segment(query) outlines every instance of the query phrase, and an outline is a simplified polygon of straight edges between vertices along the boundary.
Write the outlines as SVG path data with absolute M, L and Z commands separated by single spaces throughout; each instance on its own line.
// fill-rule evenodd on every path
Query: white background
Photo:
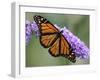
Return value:
M 10 77 L 11 63 L 11 2 L 15 1 L 13 0 L 1 0 L 0 3 L 0 80 L 14 80 L 14 78 Z M 56 5 L 57 4 L 66 4 L 82 6 L 82 5 L 86 7 L 87 5 L 87 7 L 92 6 L 96 7 L 98 9 L 97 14 L 96 29 L 96 35 L 95 33 L 96 39 L 95 38 L 96 49 L 95 54 L 98 53 L 100 53 L 99 48 L 100 48 L 99 44 L 100 45 L 100 18 L 100 4 L 99 0 L 68 0 L 70 1 L 66 0 L 23 0 L 24 2 L 28 1 L 29 2 L 34 2 L 34 4 L 36 3 L 40 4 L 38 3 L 44 3 L 49 4 L 51 3 Z M 96 61 L 97 62 L 99 63 L 97 64 L 98 68 L 96 68 L 97 72 L 98 73 L 87 73 L 83 74 L 79 73 L 75 74 L 76 73 L 72 74 L 61 75 L 43 76 L 39 76 L 29 77 L 19 78 L 16 80 L 95 80 L 100 79 L 100 57 L 99 55 Z M 18 1 L 23 1 L 21 0 L 15 0 Z

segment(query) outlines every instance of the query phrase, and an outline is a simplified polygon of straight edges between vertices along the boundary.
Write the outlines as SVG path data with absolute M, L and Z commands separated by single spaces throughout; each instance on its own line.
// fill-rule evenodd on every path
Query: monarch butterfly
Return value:
M 71 47 L 71 46 L 64 36 L 63 34 L 62 36 L 63 31 L 61 31 L 57 28 L 49 21 L 45 18 L 39 15 L 35 15 L 34 17 L 34 21 L 35 21 L 39 29 L 40 35 L 39 37 L 40 43 L 44 48 L 49 48 L 48 52 L 53 56 L 55 57 L 62 56 L 66 58 L 72 62 L 75 63 L 76 62 L 76 58 L 75 53 L 74 53 L 72 48 Z

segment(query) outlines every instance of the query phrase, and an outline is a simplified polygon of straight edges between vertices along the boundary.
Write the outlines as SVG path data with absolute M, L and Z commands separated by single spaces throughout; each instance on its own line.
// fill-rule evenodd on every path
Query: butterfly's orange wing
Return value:
M 60 56 L 58 55 L 65 56 L 67 57 L 70 53 L 70 46 L 66 39 L 65 39 L 63 35 L 61 35 L 54 43 L 49 49 L 50 54 L 54 56 Z
M 49 49 L 49 52 L 51 55 L 56 57 L 60 55 L 59 51 L 60 49 L 60 39 L 59 37 Z
M 70 53 L 70 49 L 71 49 L 70 45 L 63 35 L 61 35 L 60 40 L 60 53 L 61 55 L 68 56 Z
M 40 42 L 43 47 L 48 48 L 49 47 L 56 41 L 57 37 L 56 35 L 58 34 L 55 34 L 59 32 L 59 30 L 57 28 L 46 19 L 42 18 L 44 17 L 39 16 L 35 16 L 34 19 L 37 24 L 41 35 L 40 36 Z
M 40 42 L 43 47 L 48 48 L 53 44 L 56 39 L 56 34 L 52 34 L 50 35 L 44 35 L 40 36 Z
M 59 31 L 58 29 L 48 22 L 46 23 L 41 23 L 41 25 L 40 29 L 42 34 L 49 33 L 55 33 Z

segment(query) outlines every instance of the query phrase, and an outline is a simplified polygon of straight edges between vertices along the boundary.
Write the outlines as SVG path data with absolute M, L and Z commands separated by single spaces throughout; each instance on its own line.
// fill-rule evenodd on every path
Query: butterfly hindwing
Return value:
M 70 51 L 70 46 L 68 42 L 63 35 L 61 35 L 60 40 L 60 46 L 61 44 L 60 51 L 61 55 L 65 55 L 65 56 L 69 55 Z
M 59 48 L 60 43 L 59 45 L 60 38 L 58 38 L 49 49 L 49 52 L 52 56 L 56 57 L 60 55 L 59 52 L 59 50 L 60 46 Z
M 59 55 L 63 56 L 67 56 L 66 57 L 70 55 L 70 45 L 69 44 L 63 35 L 60 36 L 62 37 L 57 38 L 57 39 L 49 49 L 50 54 L 54 56 L 59 56 Z

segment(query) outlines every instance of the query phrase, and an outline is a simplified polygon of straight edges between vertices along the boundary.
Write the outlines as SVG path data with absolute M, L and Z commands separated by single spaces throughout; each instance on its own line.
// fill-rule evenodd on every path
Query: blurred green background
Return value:
M 29 20 L 30 22 L 34 21 L 33 16 L 36 15 L 40 15 L 44 17 L 51 22 L 51 23 L 56 24 L 60 27 L 61 27 L 61 28 L 65 26 L 75 35 L 81 39 L 79 40 L 82 40 L 87 46 L 88 48 L 89 46 L 89 15 L 84 15 L 68 14 L 63 14 L 47 13 L 40 13 L 26 12 L 25 17 L 26 15 L 26 20 Z M 83 60 L 77 59 L 77 62 L 75 63 L 71 63 L 70 61 L 63 57 L 55 57 L 51 56 L 48 52 L 48 49 L 47 48 L 43 48 L 40 43 L 39 40 L 38 36 L 37 38 L 33 33 L 33 35 L 28 45 L 27 47 L 26 45 L 26 67 L 45 66 L 51 66 L 64 65 L 85 64 L 89 64 L 89 59 L 85 59 Z

